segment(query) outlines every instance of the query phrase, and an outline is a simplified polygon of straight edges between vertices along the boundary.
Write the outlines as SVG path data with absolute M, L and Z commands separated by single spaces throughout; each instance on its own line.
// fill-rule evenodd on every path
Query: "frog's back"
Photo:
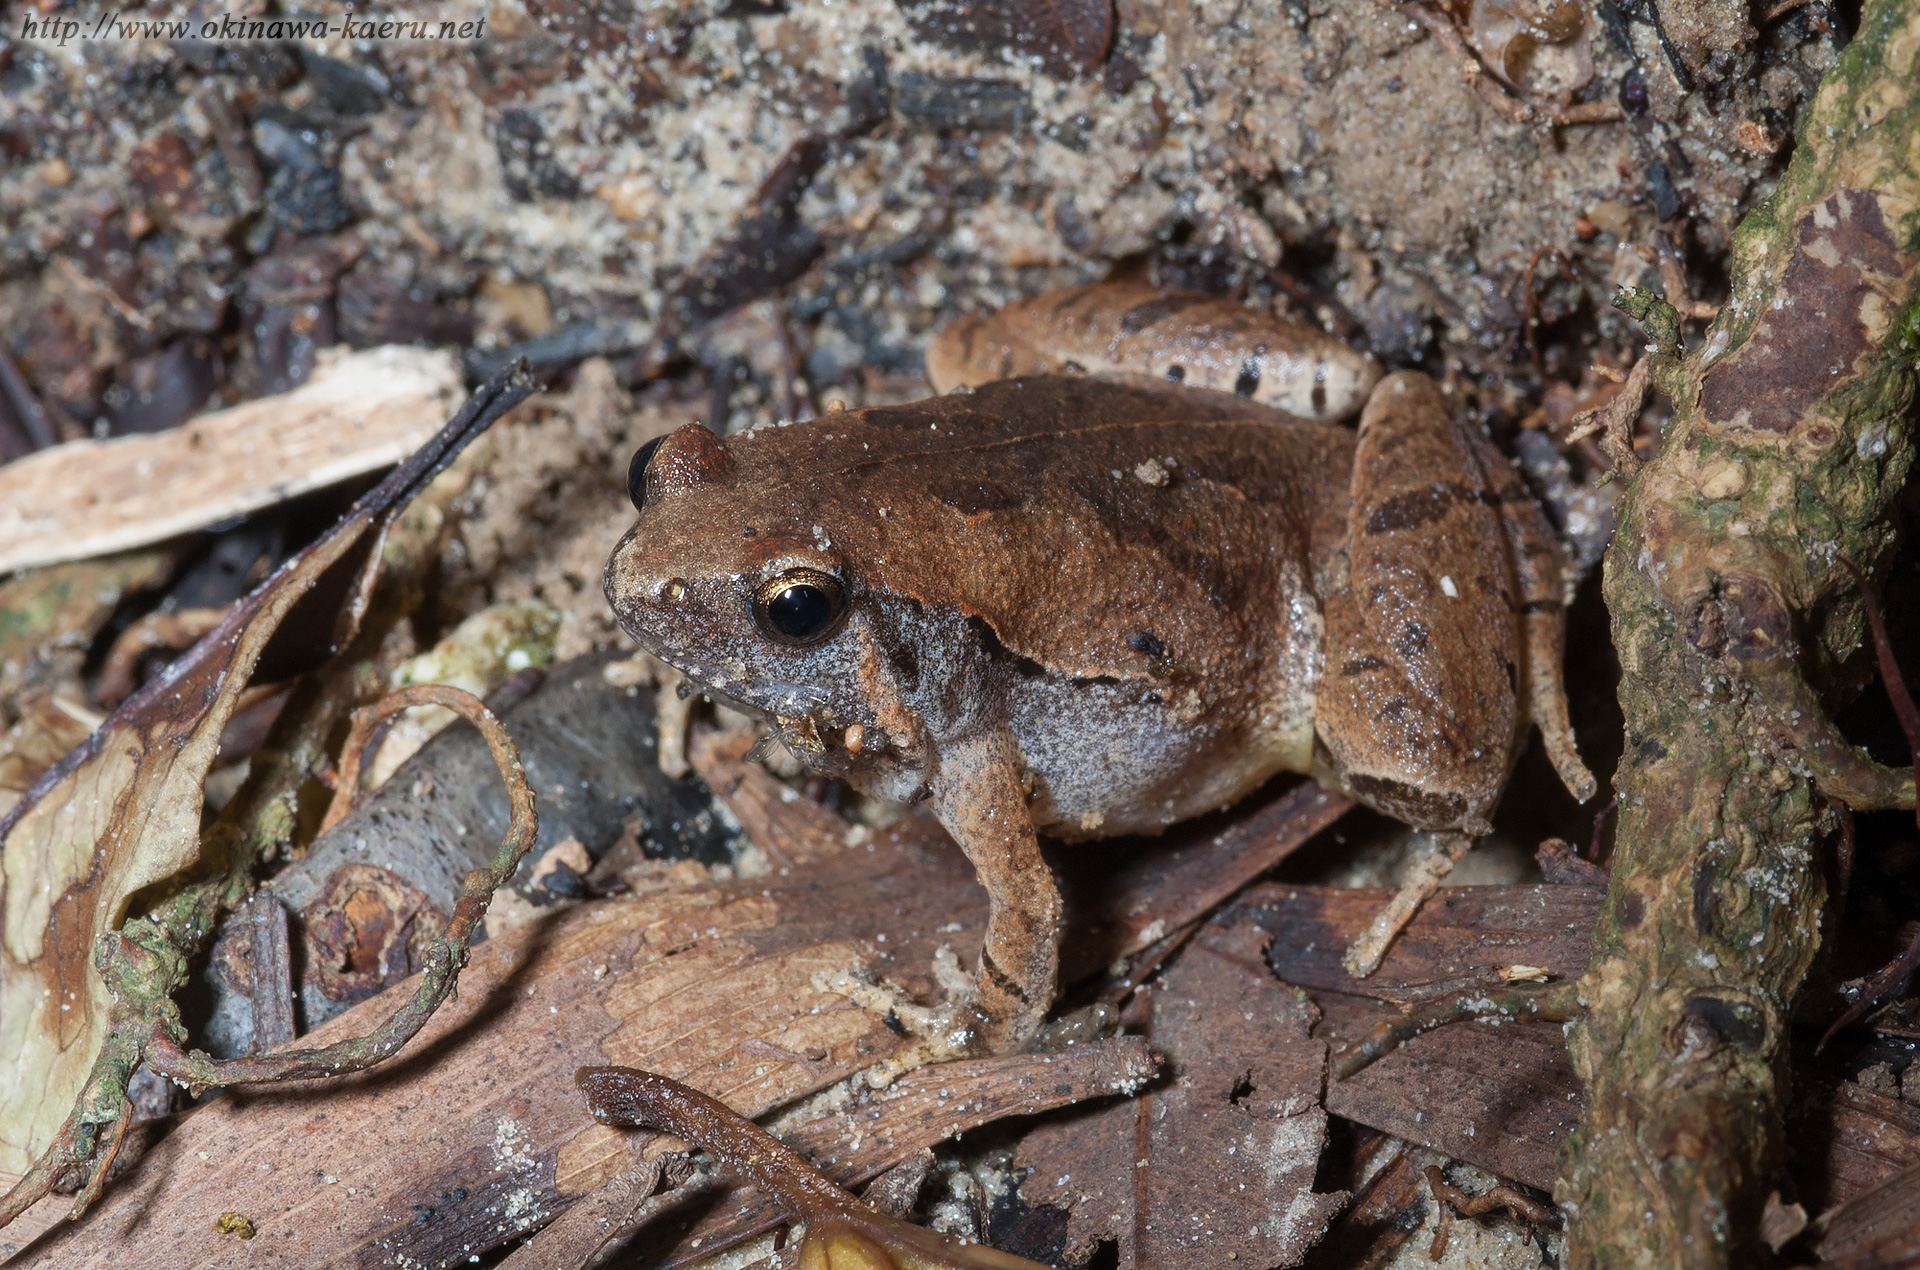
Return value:
M 758 434 L 740 457 L 784 494 L 761 504 L 791 506 L 800 533 L 826 534 L 857 565 L 864 587 L 979 615 L 1008 650 L 1052 670 L 1083 677 L 1139 675 L 1158 647 L 1162 661 L 1195 673 L 1228 672 L 1255 656 L 1299 587 L 1337 553 L 1344 527 L 1354 439 L 1342 428 L 1306 423 L 1223 394 L 1146 388 L 1075 377 L 1039 377 L 993 383 L 968 394 L 832 416 L 804 425 Z

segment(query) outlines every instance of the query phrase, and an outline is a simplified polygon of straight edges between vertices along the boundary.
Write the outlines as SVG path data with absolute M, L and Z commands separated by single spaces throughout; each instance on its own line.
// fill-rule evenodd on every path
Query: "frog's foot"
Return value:
M 1410 868 L 1398 891 L 1376 915 L 1368 930 L 1351 944 L 1344 958 L 1344 967 L 1354 978 L 1365 978 L 1377 969 L 1393 940 L 1412 919 L 1426 899 L 1433 894 L 1457 862 L 1473 845 L 1473 837 L 1456 833 L 1431 834 L 1428 850 Z
M 1528 610 L 1524 615 L 1528 661 L 1529 713 L 1538 728 L 1545 751 L 1567 790 L 1580 802 L 1586 802 L 1597 790 L 1597 781 L 1580 757 L 1568 714 L 1564 677 L 1564 612 L 1558 607 Z

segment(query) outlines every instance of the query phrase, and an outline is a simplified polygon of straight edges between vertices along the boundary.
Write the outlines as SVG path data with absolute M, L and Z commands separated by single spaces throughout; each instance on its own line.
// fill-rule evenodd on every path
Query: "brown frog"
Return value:
M 1422 374 L 1396 373 L 1373 386 L 1357 430 L 1301 420 L 1247 400 L 1246 347 L 1188 383 L 1232 375 L 1241 395 L 1057 374 L 997 380 L 967 392 L 721 438 L 695 423 L 643 448 L 630 469 L 638 520 L 611 557 L 604 585 L 620 621 L 641 645 L 723 701 L 767 718 L 797 757 L 871 796 L 925 800 L 975 865 L 992 907 L 970 1003 L 956 1015 L 947 1048 L 1003 1052 L 1031 1038 L 1054 998 L 1062 906 L 1035 834 L 1077 839 L 1146 832 L 1230 804 L 1280 771 L 1304 772 L 1412 825 L 1467 841 L 1482 832 L 1532 722 L 1570 788 L 1584 799 L 1593 786 L 1573 747 L 1562 690 L 1562 556 L 1514 470 Z M 943 337 L 929 358 L 939 386 L 993 374 Z M 1178 310 L 1182 294 L 1110 291 L 1074 302 L 1120 318 L 1143 302 Z M 1161 377 L 1186 345 L 1173 338 L 1138 350 L 1141 372 Z M 1033 323 L 1015 312 L 1012 332 L 973 332 L 973 340 L 1033 340 Z M 1272 324 L 1242 344 L 1288 338 Z

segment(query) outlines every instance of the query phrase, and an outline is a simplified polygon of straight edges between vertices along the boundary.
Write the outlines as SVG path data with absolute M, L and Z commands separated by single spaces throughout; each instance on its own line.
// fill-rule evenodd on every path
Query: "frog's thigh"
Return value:
M 1343 784 L 1361 800 L 1421 828 L 1480 833 L 1507 774 L 1523 718 L 1519 705 L 1521 647 L 1514 571 L 1501 522 L 1470 435 L 1454 421 L 1438 388 L 1423 375 L 1402 373 L 1381 383 L 1363 415 L 1356 452 L 1348 538 L 1349 588 L 1325 600 L 1326 655 L 1316 708 L 1316 729 Z
M 979 1036 L 972 1048 L 998 1054 L 1016 1048 L 1038 1031 L 1056 991 L 1062 906 L 1057 886 L 1039 850 L 1016 749 L 1005 737 L 989 736 L 941 746 L 940 771 L 934 783 L 935 814 L 973 864 L 990 901 L 989 919 L 970 1006 Z

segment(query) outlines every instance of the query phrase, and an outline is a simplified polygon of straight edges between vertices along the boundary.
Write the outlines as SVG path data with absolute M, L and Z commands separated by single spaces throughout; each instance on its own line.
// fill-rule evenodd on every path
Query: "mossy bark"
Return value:
M 1920 317 L 1920 0 L 1868 0 L 1858 35 L 1808 111 L 1794 159 L 1775 196 L 1749 216 L 1736 241 L 1733 297 L 1695 352 L 1653 351 L 1655 380 L 1676 402 L 1661 452 L 1634 478 L 1605 568 L 1628 741 L 1616 779 L 1621 817 L 1610 884 L 1570 1045 L 1586 1093 L 1581 1126 L 1564 1156 L 1557 1195 L 1573 1219 L 1569 1263 L 1577 1267 L 1751 1265 L 1760 1208 L 1779 1163 L 1790 1014 L 1825 934 L 1827 853 L 1850 808 L 1911 804 L 1912 778 L 1874 766 L 1832 731 L 1822 693 L 1862 647 L 1866 624 L 1848 563 L 1874 577 L 1895 548 L 1894 507 L 1914 457 L 1912 402 Z

